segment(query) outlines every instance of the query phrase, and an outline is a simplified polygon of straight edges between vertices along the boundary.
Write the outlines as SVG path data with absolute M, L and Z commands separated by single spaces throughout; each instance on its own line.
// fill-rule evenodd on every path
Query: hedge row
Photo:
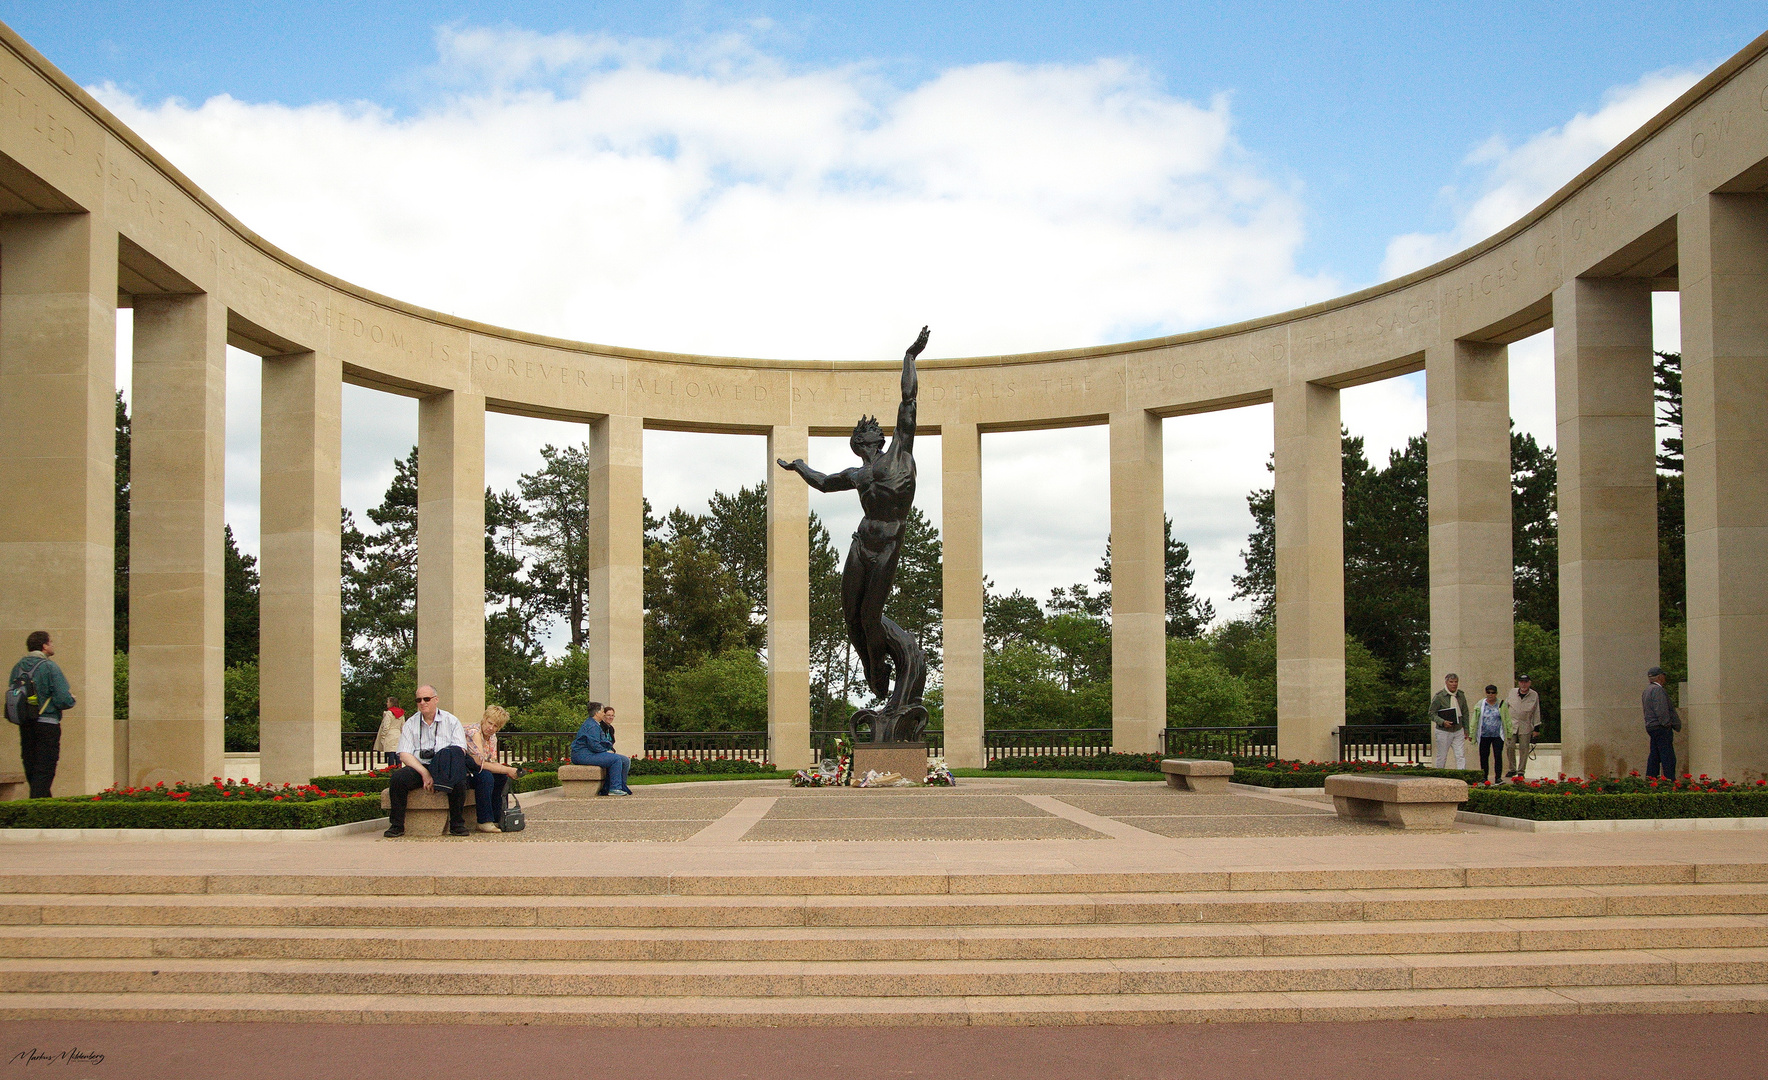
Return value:
M 1275 770 L 1245 767 L 1236 765 L 1232 778 L 1235 783 L 1271 788 L 1323 788 L 1325 776 L 1357 771 L 1349 769 L 1337 769 L 1329 767 L 1311 771 Z M 1479 782 L 1484 776 L 1479 771 L 1423 768 L 1407 768 L 1384 772 L 1379 775 L 1408 778 L 1423 777 L 1437 777 L 1459 779 L 1472 784 Z
M 737 759 L 715 759 L 635 758 L 628 773 L 633 776 L 656 775 L 689 775 L 767 773 L 775 771 L 772 763 Z
M 1482 788 L 1470 790 L 1465 811 L 1540 821 L 1691 818 L 1768 817 L 1768 791 L 1747 791 L 1712 793 L 1556 794 Z
M 326 799 L 301 803 L 268 801 L 183 803 L 173 802 L 96 802 L 87 797 L 28 800 L 0 803 L 0 828 L 106 828 L 197 829 L 316 829 L 384 816 L 378 800 L 358 798 Z
M 1046 755 L 999 758 L 990 761 L 986 767 L 988 771 L 1012 772 L 1017 771 L 1127 771 L 1160 773 L 1161 754 L 1138 754 L 1106 752 L 1087 755 Z

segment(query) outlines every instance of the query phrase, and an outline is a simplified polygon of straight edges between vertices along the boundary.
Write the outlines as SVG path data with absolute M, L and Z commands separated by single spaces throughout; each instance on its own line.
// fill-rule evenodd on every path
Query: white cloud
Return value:
M 1668 70 L 1648 75 L 1632 85 L 1614 88 L 1605 95 L 1603 106 L 1593 114 L 1579 113 L 1563 125 L 1538 133 L 1515 147 L 1497 134 L 1475 148 L 1464 161 L 1478 175 L 1468 189 L 1445 187 L 1443 197 L 1454 210 L 1456 222 L 1447 232 L 1411 233 L 1394 237 L 1389 243 L 1381 271 L 1383 279 L 1391 279 L 1440 260 L 1498 232 L 1526 214 L 1693 85 L 1704 73 L 1690 70 Z

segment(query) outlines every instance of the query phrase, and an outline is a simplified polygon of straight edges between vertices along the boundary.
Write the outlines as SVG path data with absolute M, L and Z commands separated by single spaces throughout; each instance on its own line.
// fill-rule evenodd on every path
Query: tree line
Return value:
M 703 515 L 674 508 L 659 518 L 644 504 L 644 639 L 646 727 L 666 731 L 750 731 L 766 729 L 766 489 L 760 484 L 713 495 Z M 485 497 L 486 693 L 511 711 L 515 730 L 572 730 L 580 723 L 592 689 L 588 685 L 588 447 L 548 445 L 538 470 Z M 1361 436 L 1343 435 L 1347 723 L 1416 723 L 1430 693 L 1427 441 L 1417 435 L 1379 465 L 1368 460 Z M 1109 728 L 1111 716 L 1110 540 L 1090 580 L 1054 589 L 1044 601 L 985 581 L 984 721 L 987 728 Z M 1274 495 L 1267 487 L 1247 496 L 1253 522 L 1233 596 L 1252 603 L 1249 615 L 1223 620 L 1194 591 L 1190 552 L 1166 520 L 1168 726 L 1268 724 L 1276 717 Z M 360 520 L 342 511 L 343 711 L 345 730 L 374 731 L 386 697 L 409 701 L 415 692 L 417 453 L 398 459 L 383 499 Z M 1511 432 L 1516 659 L 1542 693 L 1550 739 L 1558 726 L 1558 572 L 1555 457 L 1530 435 Z M 1660 352 L 1654 369 L 1660 422 L 1671 429 L 1658 456 L 1659 566 L 1663 666 L 1675 682 L 1687 673 L 1680 356 Z M 841 552 L 814 510 L 810 516 L 810 650 L 812 727 L 836 730 L 870 696 L 846 636 L 840 605 Z M 227 743 L 231 751 L 257 748 L 258 578 L 255 558 L 239 551 L 229 525 L 224 531 Z M 941 558 L 939 533 L 916 508 L 909 519 L 890 615 L 923 642 L 931 671 L 927 700 L 935 730 L 941 726 Z M 129 417 L 120 393 L 117 398 L 116 617 L 118 717 L 127 716 Z M 555 630 L 567 645 L 550 657 L 544 647 Z

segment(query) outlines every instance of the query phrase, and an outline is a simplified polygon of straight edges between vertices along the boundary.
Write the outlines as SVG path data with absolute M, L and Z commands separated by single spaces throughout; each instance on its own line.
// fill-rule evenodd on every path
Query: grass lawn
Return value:
M 1097 779 L 1127 781 L 1164 781 L 1164 774 L 1139 771 L 1103 771 L 1047 770 L 1014 771 L 971 769 L 952 770 L 954 776 L 961 778 L 1044 778 L 1067 779 Z

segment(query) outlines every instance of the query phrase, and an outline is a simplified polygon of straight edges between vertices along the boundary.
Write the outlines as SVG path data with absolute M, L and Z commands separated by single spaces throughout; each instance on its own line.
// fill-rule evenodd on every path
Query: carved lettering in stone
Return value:
M 73 156 L 77 149 L 75 132 L 64 119 L 66 113 L 58 114 L 57 109 L 72 111 L 66 104 L 48 104 L 30 92 L 0 75 L 0 109 L 17 119 L 21 126 L 26 126 L 45 141 L 61 149 L 65 155 Z

